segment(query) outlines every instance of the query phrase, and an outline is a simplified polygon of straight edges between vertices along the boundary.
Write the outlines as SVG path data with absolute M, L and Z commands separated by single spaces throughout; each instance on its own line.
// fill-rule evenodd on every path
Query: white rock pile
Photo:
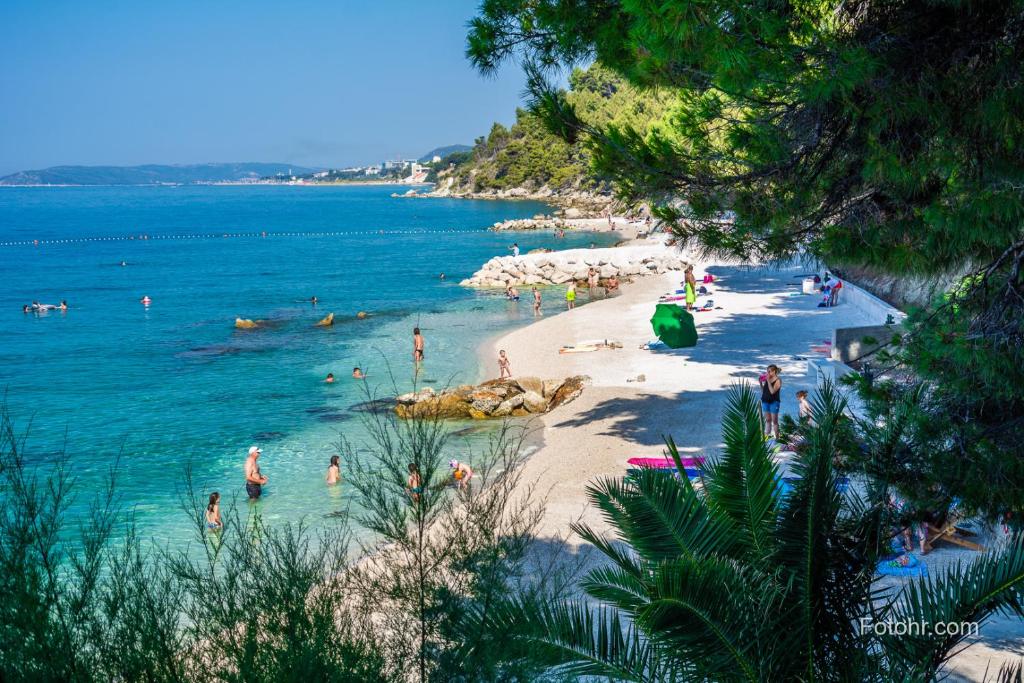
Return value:
M 640 276 L 685 269 L 687 263 L 676 251 L 660 246 L 640 246 L 597 249 L 579 249 L 554 252 L 492 258 L 470 278 L 461 281 L 460 285 L 474 287 L 504 287 L 508 285 L 560 285 L 570 281 L 585 282 L 591 268 L 596 268 L 602 280 L 614 277 L 624 281 Z

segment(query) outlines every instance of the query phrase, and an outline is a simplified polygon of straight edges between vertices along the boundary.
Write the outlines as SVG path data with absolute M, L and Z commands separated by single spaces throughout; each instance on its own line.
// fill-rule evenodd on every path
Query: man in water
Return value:
M 354 367 L 352 373 L 352 379 L 362 379 L 366 376 L 362 372 L 360 367 Z
M 328 373 L 325 379 L 325 383 L 333 383 L 335 379 L 333 373 Z
M 252 501 L 260 498 L 262 491 L 262 486 L 265 485 L 268 479 L 261 474 L 257 461 L 262 452 L 260 448 L 254 445 L 249 448 L 248 456 L 245 462 L 245 488 L 248 496 Z
M 532 290 L 534 299 L 533 303 L 533 307 L 534 315 L 537 316 L 541 315 L 541 305 L 542 301 L 541 297 L 541 293 L 535 285 Z
M 413 331 L 414 339 L 414 344 L 413 357 L 414 361 L 417 365 L 424 360 L 424 340 L 421 334 L 419 327 L 415 327 Z
M 316 306 L 318 302 L 318 299 L 315 295 L 311 297 L 310 301 L 312 305 L 312 306 Z
M 443 273 L 440 273 L 439 279 L 443 281 L 444 279 L 445 281 L 445 273 L 441 272 Z
M 510 248 L 512 252 L 513 257 L 518 257 L 520 253 L 520 249 L 517 243 L 513 243 L 511 247 Z

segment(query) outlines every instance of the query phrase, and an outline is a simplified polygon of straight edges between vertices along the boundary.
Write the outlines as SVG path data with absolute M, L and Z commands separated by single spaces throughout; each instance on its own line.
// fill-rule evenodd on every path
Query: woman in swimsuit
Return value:
M 210 494 L 209 501 L 205 513 L 205 517 L 207 529 L 211 531 L 219 531 L 224 527 L 220 516 L 219 505 L 220 494 L 216 491 Z
M 768 366 L 766 374 L 761 376 L 762 397 L 761 397 L 766 429 L 766 437 L 779 437 L 779 415 L 781 403 L 781 392 L 782 382 L 779 376 L 782 371 L 774 364 Z
M 332 486 L 338 484 L 340 481 L 340 461 L 339 456 L 335 455 L 330 457 L 330 462 L 326 476 L 326 481 L 327 485 Z

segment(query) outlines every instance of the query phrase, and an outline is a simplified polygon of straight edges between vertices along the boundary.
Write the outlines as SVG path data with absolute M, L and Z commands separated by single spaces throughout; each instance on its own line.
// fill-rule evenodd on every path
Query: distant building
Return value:
M 375 175 L 379 175 L 382 169 L 378 166 L 370 166 L 365 168 L 364 174 L 368 176 Z
M 432 158 L 432 163 L 438 163 L 441 161 L 442 157 L 439 155 L 434 155 Z
M 321 171 L 323 172 L 318 172 L 313 174 L 313 178 L 323 178 L 327 177 L 330 173 L 330 171 Z

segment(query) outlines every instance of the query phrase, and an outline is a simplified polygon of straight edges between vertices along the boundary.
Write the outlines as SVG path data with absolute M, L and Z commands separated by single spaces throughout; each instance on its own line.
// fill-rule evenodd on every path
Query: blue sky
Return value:
M 515 66 L 490 79 L 477 75 L 463 56 L 467 22 L 475 12 L 477 0 L 429 2 L 332 0 L 164 2 L 152 0 L 103 1 L 1 0 L 0 19 L 0 174 L 61 164 L 194 163 L 212 161 L 277 161 L 309 165 L 364 163 L 397 156 L 417 156 L 440 144 L 466 143 L 487 132 L 493 121 L 511 122 L 525 82 Z

